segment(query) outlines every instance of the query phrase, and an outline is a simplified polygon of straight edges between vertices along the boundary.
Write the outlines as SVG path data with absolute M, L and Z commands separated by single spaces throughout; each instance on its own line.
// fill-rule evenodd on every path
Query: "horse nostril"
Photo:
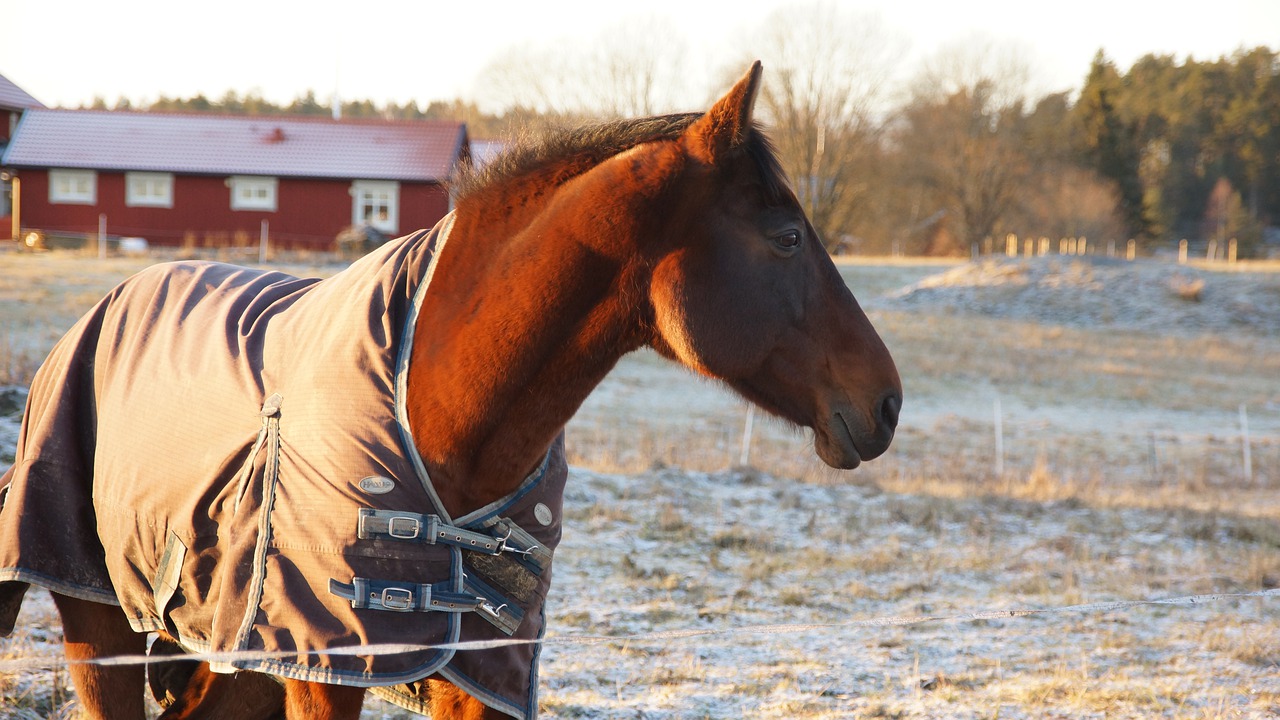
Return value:
M 902 399 L 901 395 L 896 392 L 891 392 L 883 398 L 879 410 L 881 422 L 891 430 L 895 429 L 898 423 Z

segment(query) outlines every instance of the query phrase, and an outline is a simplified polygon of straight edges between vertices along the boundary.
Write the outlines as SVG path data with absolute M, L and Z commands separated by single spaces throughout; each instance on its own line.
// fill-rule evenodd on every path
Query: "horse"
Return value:
M 54 593 L 79 703 L 90 718 L 144 718 L 145 667 L 92 661 L 146 652 L 148 633 L 161 634 L 152 652 L 272 650 L 270 657 L 152 666 L 151 684 L 168 695 L 164 718 L 227 717 L 349 719 L 359 717 L 366 691 L 395 689 L 403 706 L 445 719 L 528 717 L 536 712 L 536 662 L 564 482 L 563 427 L 621 356 L 644 347 L 723 385 L 780 419 L 812 430 L 814 452 L 830 467 L 849 470 L 886 452 L 898 421 L 903 387 L 890 353 L 837 271 L 753 115 L 763 72 L 759 61 L 707 111 L 604 123 L 520 146 L 458 181 L 453 212 L 437 226 L 389 243 L 322 282 L 204 262 L 157 265 L 116 288 L 59 343 L 33 381 L 15 463 L 0 482 L 0 631 L 8 631 L 31 582 Z M 490 637 L 521 639 L 492 656 L 439 650 L 338 653 L 396 639 L 431 644 Z

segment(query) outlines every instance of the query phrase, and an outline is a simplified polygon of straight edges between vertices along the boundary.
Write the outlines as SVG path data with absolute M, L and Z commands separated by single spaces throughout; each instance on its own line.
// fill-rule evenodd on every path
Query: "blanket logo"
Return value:
M 364 491 L 371 494 L 379 495 L 391 492 L 395 487 L 395 481 L 389 478 L 380 476 L 368 476 L 359 481 L 359 487 Z

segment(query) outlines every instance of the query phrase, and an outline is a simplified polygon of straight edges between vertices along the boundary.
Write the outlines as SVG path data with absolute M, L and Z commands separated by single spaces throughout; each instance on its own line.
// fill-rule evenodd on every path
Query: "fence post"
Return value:
M 1179 245 L 1179 255 L 1178 260 L 1179 264 L 1186 264 L 1188 257 L 1188 242 L 1185 238 L 1180 240 Z
M 1149 456 L 1150 470 L 1152 479 L 1156 478 L 1158 474 L 1158 458 L 1156 444 L 1156 437 L 1154 432 L 1149 432 Z
M 98 259 L 105 259 L 106 255 L 106 226 L 107 218 L 105 214 L 99 214 L 98 241 Z
M 1004 476 L 1004 461 L 1003 438 L 1001 401 L 997 394 L 994 400 L 994 418 L 995 450 L 994 467 L 996 479 Z
M 1238 244 L 1236 238 L 1230 238 L 1228 245 L 1228 262 L 1233 264 L 1237 262 L 1237 248 Z
M 742 439 L 742 443 L 739 461 L 739 466 L 744 467 L 748 466 L 752 441 L 755 406 L 749 402 Z
M 1136 239 L 1129 239 L 1127 245 L 1127 260 L 1132 261 L 1136 258 Z
M 1239 407 L 1239 416 L 1240 420 L 1242 445 L 1244 474 L 1246 483 L 1252 483 L 1253 479 L 1250 440 L 1246 404 L 1242 403 Z
M 264 219 L 261 222 L 259 252 L 259 264 L 265 264 L 267 258 L 268 248 L 268 231 L 269 225 L 268 220 Z

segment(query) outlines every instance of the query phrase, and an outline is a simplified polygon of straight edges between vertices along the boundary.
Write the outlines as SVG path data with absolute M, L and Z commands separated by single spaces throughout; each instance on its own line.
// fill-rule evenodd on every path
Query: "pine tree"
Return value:
M 1140 155 L 1133 124 L 1125 122 L 1118 113 L 1116 105 L 1121 86 L 1120 77 L 1113 65 L 1100 49 L 1095 56 L 1088 76 L 1075 110 L 1085 157 L 1093 168 L 1103 177 L 1115 183 L 1120 203 L 1120 211 L 1129 234 L 1137 238 L 1150 239 L 1154 234 L 1154 229 L 1144 198 L 1144 191 L 1139 173 Z

